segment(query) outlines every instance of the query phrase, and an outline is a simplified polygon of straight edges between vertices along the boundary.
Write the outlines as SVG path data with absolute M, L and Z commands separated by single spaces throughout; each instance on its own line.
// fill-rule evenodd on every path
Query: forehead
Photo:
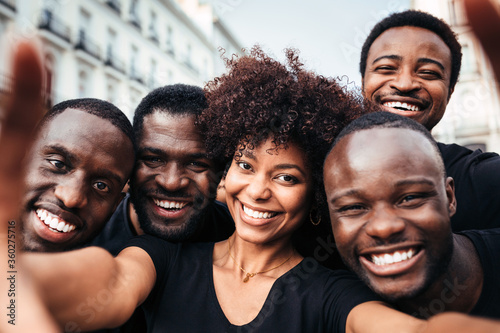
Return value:
M 152 145 L 165 150 L 179 148 L 193 148 L 204 149 L 204 144 L 203 139 L 199 131 L 194 124 L 196 119 L 194 115 L 173 115 L 167 112 L 156 111 L 144 117 L 143 127 L 141 137 L 139 141 L 139 146 Z
M 282 163 L 286 162 L 295 164 L 300 167 L 306 169 L 308 164 L 307 163 L 307 157 L 306 153 L 302 147 L 297 144 L 293 142 L 288 142 L 286 149 L 280 146 L 276 151 L 276 147 L 271 139 L 267 139 L 267 140 L 259 144 L 256 148 L 252 149 L 247 148 L 242 152 L 244 156 L 257 160 L 273 160 L 277 163 Z
M 413 130 L 396 128 L 375 128 L 352 133 L 341 139 L 326 159 L 325 166 L 325 181 L 349 179 L 359 181 L 365 181 L 369 179 L 374 179 L 379 175 L 383 180 L 391 177 L 402 178 L 415 176 L 436 177 L 441 178 L 442 174 L 437 154 L 432 145 L 424 135 Z
M 77 109 L 68 109 L 49 120 L 41 129 L 39 137 L 37 141 L 59 141 L 62 143 L 68 143 L 71 141 L 80 142 L 98 147 L 107 142 L 117 145 L 122 145 L 124 142 L 131 143 L 127 136 L 118 128 L 110 122 L 110 121 Z
M 433 32 L 424 28 L 408 26 L 389 28 L 375 39 L 370 48 L 368 54 L 368 64 L 379 57 L 386 55 L 404 55 L 410 53 L 420 58 L 424 57 L 428 57 L 432 58 L 437 57 L 444 61 L 446 60 L 445 65 L 451 66 L 451 51 L 441 38 Z

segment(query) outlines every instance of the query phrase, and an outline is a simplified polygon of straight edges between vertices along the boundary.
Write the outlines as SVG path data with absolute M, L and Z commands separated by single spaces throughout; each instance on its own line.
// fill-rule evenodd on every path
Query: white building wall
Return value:
M 29 37 L 38 32 L 43 45 L 45 57 L 51 70 L 52 104 L 68 99 L 82 97 L 92 97 L 108 100 L 118 106 L 131 118 L 135 108 L 142 98 L 152 89 L 166 84 L 183 83 L 202 86 L 221 71 L 216 69 L 216 62 L 221 63 L 217 51 L 219 41 L 215 40 L 212 26 L 213 12 L 207 4 L 200 5 L 197 0 L 179 3 L 174 0 L 138 0 L 135 13 L 130 9 L 135 0 L 10 0 L 15 8 L 15 12 L 6 6 L 4 1 L 0 2 L 0 33 L 10 25 L 14 25 L 21 34 Z M 58 35 L 58 31 L 67 29 L 67 36 L 62 37 Z M 134 47 L 136 60 L 132 61 Z M 42 28 L 41 23 L 51 21 Z M 5 60 L 5 51 L 0 57 Z M 113 6 L 120 7 L 119 13 Z M 112 52 L 107 51 L 110 43 Z

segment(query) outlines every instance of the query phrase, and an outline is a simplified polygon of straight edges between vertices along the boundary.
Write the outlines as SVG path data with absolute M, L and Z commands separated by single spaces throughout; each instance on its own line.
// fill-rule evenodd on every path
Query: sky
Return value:
M 380 20 L 393 12 L 408 9 L 410 0 L 211 0 L 221 19 L 244 48 L 249 48 L 258 42 L 266 52 L 283 61 L 284 57 L 283 50 L 288 47 L 294 47 L 300 51 L 300 57 L 306 68 L 328 77 L 344 76 L 342 82 L 349 84 L 350 89 L 354 85 L 359 87 L 361 82 L 358 70 L 358 65 L 361 46 L 372 27 Z

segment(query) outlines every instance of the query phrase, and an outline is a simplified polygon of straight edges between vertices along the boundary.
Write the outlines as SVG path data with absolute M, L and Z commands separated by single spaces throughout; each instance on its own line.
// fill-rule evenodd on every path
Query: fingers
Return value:
M 15 50 L 13 55 L 12 86 L 12 91 L 6 98 L 2 112 L 2 119 L 0 131 L 0 223 L 6 223 L 8 219 L 12 219 L 15 217 L 20 196 L 23 190 L 23 172 L 22 160 L 31 143 L 35 127 L 42 114 L 41 92 L 42 82 L 42 68 L 37 49 L 27 42 L 20 42 Z M 3 227 L 0 234 L 4 233 Z
M 500 79 L 500 44 L 498 41 L 498 37 L 500 34 L 500 5 L 493 0 L 464 0 L 464 4 L 470 26 L 472 27 L 474 32 L 480 41 L 485 51 L 491 62 L 497 81 Z

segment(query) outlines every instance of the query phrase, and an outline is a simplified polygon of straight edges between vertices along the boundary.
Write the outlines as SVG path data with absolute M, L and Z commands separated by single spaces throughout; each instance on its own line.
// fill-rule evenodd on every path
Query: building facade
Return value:
M 4 33 L 13 28 L 23 37 L 39 36 L 42 42 L 46 68 L 45 93 L 48 106 L 70 98 L 93 97 L 107 100 L 121 108 L 131 118 L 135 108 L 142 98 L 152 89 L 166 84 L 183 83 L 202 86 L 209 80 L 224 71 L 218 48 L 229 45 L 234 53 L 242 48 L 226 28 L 221 32 L 219 21 L 210 5 L 201 3 L 197 0 L 186 1 L 164 0 L 0 0 L 0 33 L 7 36 L 6 43 L 12 42 L 8 38 L 17 38 Z M 8 81 L 8 75 L 4 74 L 4 81 Z
M 462 4 L 462 0 L 412 0 L 411 8 L 428 12 L 446 21 L 453 29 L 457 35 L 462 46 L 463 59 L 460 77 L 453 93 L 442 121 L 433 130 L 433 135 L 440 141 L 450 143 L 456 143 L 474 148 L 480 148 L 484 151 L 491 151 L 500 152 L 500 106 L 499 91 L 490 64 L 483 51 L 479 42 L 468 25 L 467 20 Z

